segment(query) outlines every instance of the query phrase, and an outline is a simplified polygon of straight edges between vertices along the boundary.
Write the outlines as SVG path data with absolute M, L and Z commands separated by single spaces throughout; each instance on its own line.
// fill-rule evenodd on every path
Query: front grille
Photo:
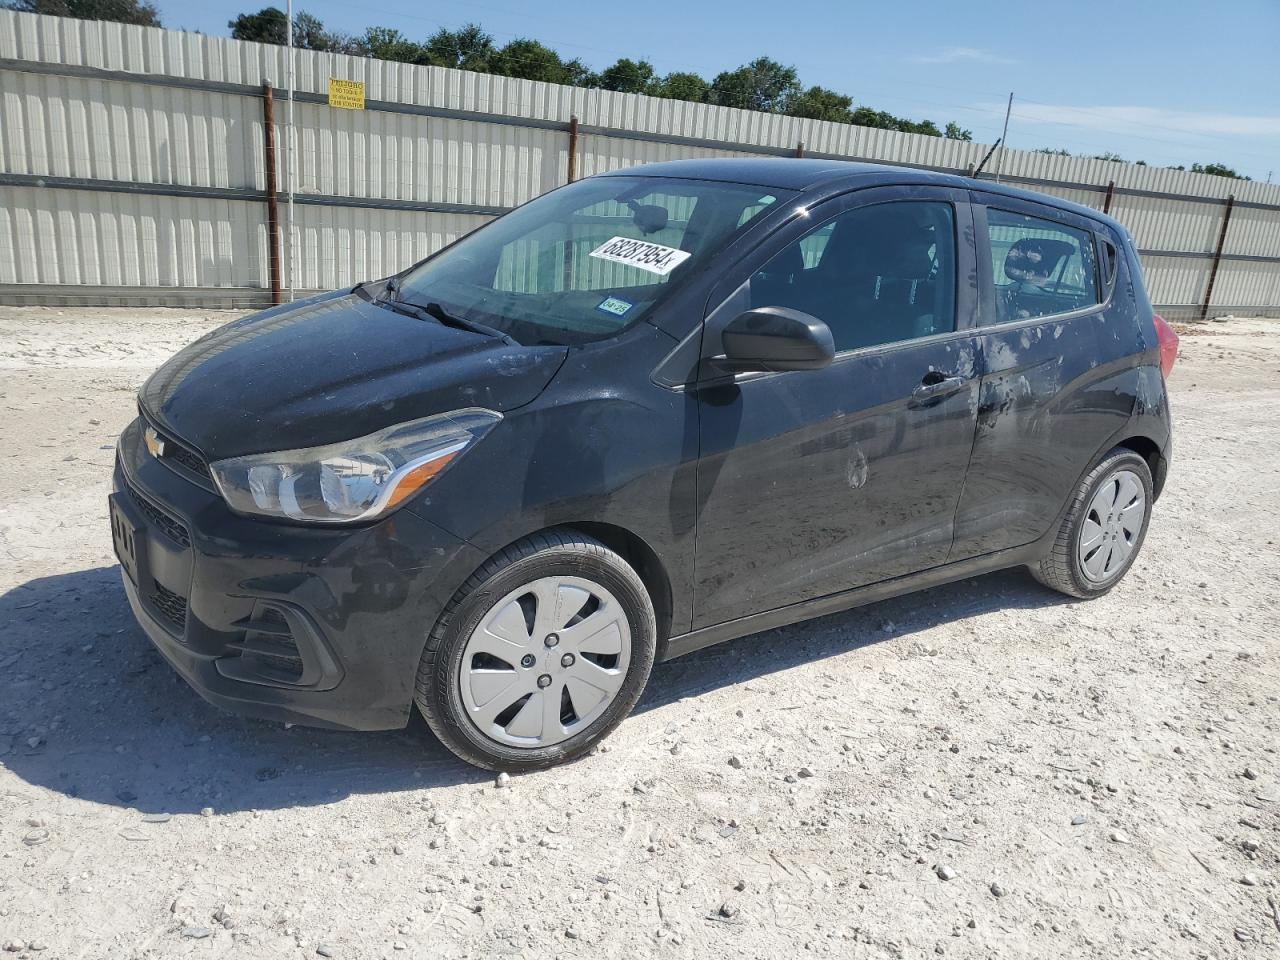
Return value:
M 212 490 L 212 475 L 206 462 L 197 452 L 184 444 L 166 431 L 161 429 L 139 409 L 144 425 L 154 431 L 163 444 L 163 453 L 157 460 Z
M 149 599 L 153 607 L 181 633 L 185 628 L 187 608 L 187 602 L 185 598 L 167 589 L 158 583 L 153 582 L 154 590 Z
M 190 537 L 186 527 L 178 520 L 156 506 L 143 496 L 130 484 L 126 484 L 129 495 L 133 501 L 153 525 L 158 528 L 170 539 L 182 547 L 190 547 Z
M 203 459 L 192 451 L 179 445 L 176 441 L 165 438 L 165 453 L 163 459 L 175 462 L 189 471 L 205 479 L 212 479 L 209 470 Z

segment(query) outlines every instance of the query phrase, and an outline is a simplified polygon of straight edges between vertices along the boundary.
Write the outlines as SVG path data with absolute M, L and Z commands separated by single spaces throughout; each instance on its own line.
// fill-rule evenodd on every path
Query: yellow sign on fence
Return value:
M 365 106 L 365 86 L 363 82 L 329 78 L 328 102 L 331 107 L 356 110 L 363 110 Z

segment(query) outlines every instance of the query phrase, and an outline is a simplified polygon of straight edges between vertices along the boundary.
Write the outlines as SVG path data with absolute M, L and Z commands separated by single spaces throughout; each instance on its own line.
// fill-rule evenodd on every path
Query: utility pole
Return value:
M 1009 96 L 1000 144 L 999 153 L 997 157 L 995 176 L 995 181 L 999 183 L 1002 166 L 1002 162 L 1006 147 L 1008 127 L 1014 93 L 1012 91 Z
M 287 225 L 289 260 L 289 298 L 292 303 L 295 299 L 297 255 L 294 233 L 294 199 L 296 176 L 295 140 L 294 123 L 295 63 L 293 43 L 293 0 L 289 0 L 287 18 L 288 94 L 287 127 L 288 203 Z

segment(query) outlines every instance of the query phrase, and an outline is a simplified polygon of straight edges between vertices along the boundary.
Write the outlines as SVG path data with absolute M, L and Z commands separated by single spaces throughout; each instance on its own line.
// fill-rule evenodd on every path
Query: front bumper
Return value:
M 161 653 L 201 696 L 223 709 L 262 718 L 348 729 L 390 729 L 404 726 L 411 709 L 415 674 L 428 633 L 450 596 L 484 559 L 475 548 L 404 509 L 372 525 L 355 528 L 314 528 L 242 517 L 231 512 L 220 496 L 191 476 L 152 457 L 143 444 L 141 421 L 136 421 L 121 435 L 109 509 L 126 592 L 138 622 Z

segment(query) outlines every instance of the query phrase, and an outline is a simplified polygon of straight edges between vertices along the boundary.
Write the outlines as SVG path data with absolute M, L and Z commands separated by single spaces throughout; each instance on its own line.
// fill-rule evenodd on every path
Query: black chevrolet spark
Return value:
M 527 203 L 396 276 L 252 315 L 211 333 L 170 359 L 140 390 L 139 415 L 120 438 L 109 512 L 129 602 L 152 642 L 201 695 L 219 706 L 260 717 L 360 730 L 403 727 L 416 705 L 441 741 L 473 765 L 516 772 L 581 756 L 629 713 L 656 663 L 714 643 L 999 568 L 1024 565 L 1045 585 L 1080 599 L 1104 595 L 1134 563 L 1167 472 L 1171 438 L 1165 384 L 1178 338 L 1149 305 L 1132 240 L 1112 218 L 1062 200 L 944 174 L 819 160 L 718 159 L 655 164 L 582 180 Z

